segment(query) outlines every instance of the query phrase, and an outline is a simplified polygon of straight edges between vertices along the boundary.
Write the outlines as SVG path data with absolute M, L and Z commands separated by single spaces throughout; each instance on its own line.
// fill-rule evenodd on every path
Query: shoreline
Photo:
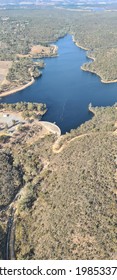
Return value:
M 14 94 L 28 87 L 34 83 L 35 81 L 36 80 L 32 77 L 31 81 L 28 83 L 20 87 L 15 88 L 12 90 L 7 91 L 0 94 L 0 99 L 3 97 L 13 94 Z
M 84 69 L 82 64 L 81 69 L 83 71 L 88 72 L 96 75 L 100 78 L 101 82 L 106 84 L 115 83 L 117 82 L 117 79 L 108 81 L 109 80 L 104 80 L 103 78 L 98 72 L 89 70 L 88 69 Z M 74 35 L 72 35 L 72 39 L 73 41 L 76 45 L 78 47 L 86 51 L 89 51 L 91 49 L 87 48 L 86 48 L 82 46 L 75 40 Z M 95 60 L 95 58 L 91 57 L 87 55 L 88 58 L 93 60 L 94 62 Z
M 14 94 L 32 85 L 35 81 L 34 77 L 32 77 L 31 81 L 28 83 L 20 87 L 14 88 L 13 90 L 9 90 L 4 92 L 0 94 L 0 99 L 3 97 Z M 53 46 L 55 54 L 54 52 L 54 55 L 50 56 L 52 55 L 48 56 L 49 55 L 45 56 L 40 56 L 40 59 L 45 58 L 51 58 L 56 57 L 59 55 L 56 53 L 58 50 L 58 46 L 57 46 L 53 44 L 50 46 Z M 33 58 L 30 53 L 26 56 L 28 57 L 32 57 Z
M 91 50 L 87 48 L 80 45 L 75 39 L 74 35 L 72 35 L 72 39 L 76 46 L 86 51 Z
M 82 72 L 83 71 L 88 72 L 96 75 L 100 78 L 101 82 L 106 84 L 115 83 L 117 82 L 117 78 L 116 80 L 112 80 L 108 81 L 103 79 L 98 72 L 93 71 L 86 69 L 83 68 L 83 64 L 81 67 Z
M 0 94 L 0 100 L 3 97 L 13 94 L 14 94 L 22 90 L 23 90 L 28 87 L 32 85 L 35 81 L 34 77 L 32 77 L 32 80 L 28 83 L 20 87 L 15 88 L 12 90 L 6 91 Z M 100 78 L 101 82 L 106 84 L 115 83 L 117 82 L 117 78 L 116 80 L 112 80 L 108 81 L 109 80 L 104 80 L 103 77 L 101 77 L 99 73 L 95 71 L 93 71 L 86 69 L 83 68 L 83 64 L 81 67 L 82 72 L 83 71 L 88 72 L 96 75 Z M 91 49 L 84 47 L 77 42 L 74 37 L 74 35 L 72 35 L 72 40 L 76 46 L 86 51 L 88 51 Z M 58 50 L 58 46 L 57 46 L 53 44 L 52 45 L 54 48 L 56 52 Z M 52 56 L 44 56 L 50 58 L 56 57 L 59 55 L 57 54 L 56 54 Z M 93 60 L 94 62 L 95 60 L 95 58 L 91 57 L 87 55 L 88 58 Z M 41 58 L 43 58 L 42 56 Z

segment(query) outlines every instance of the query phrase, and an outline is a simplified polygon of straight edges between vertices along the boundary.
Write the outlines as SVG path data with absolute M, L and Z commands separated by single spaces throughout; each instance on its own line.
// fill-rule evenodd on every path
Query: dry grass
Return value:
M 57 50 L 56 46 L 53 45 L 53 46 L 46 47 L 41 45 L 36 45 L 32 47 L 31 51 L 31 55 L 34 55 L 39 54 L 44 56 L 48 56 L 52 54 L 52 53 L 55 54 L 56 54 L 56 50 Z
M 0 61 L 0 85 L 4 83 L 6 83 L 6 77 L 8 73 L 9 68 L 11 67 L 12 63 L 11 61 Z

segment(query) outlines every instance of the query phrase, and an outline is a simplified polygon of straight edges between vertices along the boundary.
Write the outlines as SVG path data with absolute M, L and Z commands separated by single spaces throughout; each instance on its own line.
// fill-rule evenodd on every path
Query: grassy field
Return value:
M 12 62 L 10 61 L 0 61 L 0 86 L 4 83 L 8 82 L 7 81 L 7 79 L 6 79 L 9 69 L 12 65 Z

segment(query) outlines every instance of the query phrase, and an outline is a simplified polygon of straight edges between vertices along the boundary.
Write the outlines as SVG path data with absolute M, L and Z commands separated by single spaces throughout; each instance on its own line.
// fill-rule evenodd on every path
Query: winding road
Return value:
M 19 190 L 18 192 L 10 203 L 10 204 L 1 209 L 0 212 L 8 210 L 10 210 L 10 213 L 8 218 L 7 227 L 6 242 L 5 255 L 5 259 L 8 260 L 14 260 L 15 258 L 15 252 L 14 248 L 15 238 L 15 224 L 14 220 L 15 208 L 15 203 L 18 199 L 21 191 L 22 191 L 23 185 Z M 58 137 L 52 147 L 52 151 L 54 154 L 58 154 L 59 153 L 65 148 L 66 148 L 68 144 L 69 144 L 77 139 L 79 139 L 83 138 L 87 136 L 96 135 L 100 133 L 98 132 L 91 132 L 83 134 L 76 136 L 69 140 L 67 140 L 63 143 L 61 147 L 60 148 L 60 143 L 61 139 L 64 139 L 64 134 L 62 137 L 59 127 L 58 127 L 54 124 L 46 122 L 39 122 L 43 125 L 51 132 L 55 134 L 57 134 Z M 48 168 L 49 162 L 46 162 L 45 160 L 45 164 L 44 169 L 47 168 Z M 113 131 L 115 132 L 108 132 L 110 135 L 110 133 L 114 135 L 115 134 L 117 133 L 117 130 Z M 115 178 L 117 178 L 116 176 L 117 172 L 115 175 Z M 43 173 L 43 170 L 42 171 Z

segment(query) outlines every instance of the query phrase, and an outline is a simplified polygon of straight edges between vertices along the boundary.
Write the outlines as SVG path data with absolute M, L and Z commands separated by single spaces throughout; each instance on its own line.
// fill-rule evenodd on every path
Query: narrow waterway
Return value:
M 43 118 L 44 121 L 56 122 L 56 123 L 60 128 L 63 134 L 64 133 L 78 127 L 81 124 L 88 120 L 92 117 L 92 113 L 88 112 L 88 106 L 91 101 L 93 106 L 106 106 L 113 105 L 117 100 L 117 83 L 109 84 L 105 84 L 101 83 L 100 78 L 94 74 L 82 71 L 79 67 L 89 59 L 85 57 L 87 52 L 79 48 L 74 44 L 72 40 L 72 36 L 68 35 L 60 40 L 55 44 L 59 47 L 58 57 L 44 59 L 46 66 L 44 70 L 41 78 L 37 79 L 33 85 L 17 93 L 3 98 L 1 102 L 13 103 L 22 101 L 31 102 L 39 102 L 46 103 L 48 110 L 46 114 Z

